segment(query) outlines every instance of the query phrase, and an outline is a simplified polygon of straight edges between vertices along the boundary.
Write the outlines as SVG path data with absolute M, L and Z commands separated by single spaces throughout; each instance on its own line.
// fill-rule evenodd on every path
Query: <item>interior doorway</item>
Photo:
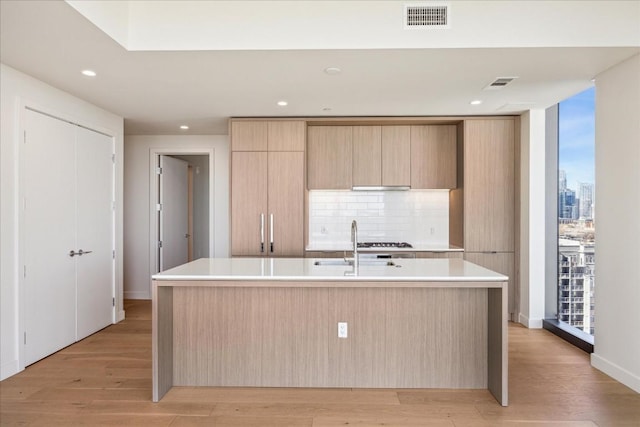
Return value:
M 183 152 L 176 150 L 168 152 L 157 151 L 151 153 L 155 184 L 151 186 L 152 214 L 151 246 L 152 258 L 151 274 L 169 269 L 193 260 L 201 258 L 214 257 L 213 220 L 213 199 L 211 195 L 213 184 L 213 153 Z

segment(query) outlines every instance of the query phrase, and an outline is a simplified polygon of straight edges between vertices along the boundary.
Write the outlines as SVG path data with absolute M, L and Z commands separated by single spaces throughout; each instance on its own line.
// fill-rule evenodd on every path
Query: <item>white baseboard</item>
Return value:
M 145 300 L 151 299 L 151 298 L 148 292 L 138 291 L 133 291 L 129 292 L 125 291 L 123 295 L 124 299 Z
M 591 353 L 591 364 L 592 366 L 608 375 L 614 379 L 627 386 L 640 394 L 640 376 L 636 375 L 598 355 L 595 353 Z
M 0 381 L 1 381 L 20 372 L 19 365 L 19 360 L 13 360 L 8 362 L 0 364 Z
M 528 328 L 533 329 L 541 329 L 543 326 L 543 319 L 531 319 L 523 314 L 521 313 L 520 313 L 518 318 L 518 322 Z

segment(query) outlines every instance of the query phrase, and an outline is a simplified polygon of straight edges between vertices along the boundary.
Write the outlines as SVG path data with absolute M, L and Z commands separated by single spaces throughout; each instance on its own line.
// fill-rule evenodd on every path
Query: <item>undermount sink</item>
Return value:
M 343 266 L 348 267 L 353 266 L 353 260 L 338 260 L 332 259 L 330 260 L 319 260 L 314 262 L 314 265 L 319 266 Z M 393 261 L 381 260 L 360 260 L 359 265 L 362 266 L 397 266 Z

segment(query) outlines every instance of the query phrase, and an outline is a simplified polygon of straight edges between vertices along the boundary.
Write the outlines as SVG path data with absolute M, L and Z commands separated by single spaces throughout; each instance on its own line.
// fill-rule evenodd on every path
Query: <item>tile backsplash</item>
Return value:
M 404 241 L 416 245 L 449 245 L 449 190 L 372 191 L 343 191 L 315 190 L 309 192 L 309 245 L 350 242 L 350 224 L 355 218 L 358 223 L 358 241 Z

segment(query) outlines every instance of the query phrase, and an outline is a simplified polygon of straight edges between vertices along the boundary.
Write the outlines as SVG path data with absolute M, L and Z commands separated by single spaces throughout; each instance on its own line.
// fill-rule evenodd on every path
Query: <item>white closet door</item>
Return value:
M 160 252 L 160 267 L 163 271 L 188 262 L 188 163 L 184 160 L 162 155 L 160 161 L 162 172 L 160 176 L 160 202 L 162 206 L 160 214 L 160 238 L 162 245 Z
M 26 109 L 26 141 L 24 145 L 24 176 L 24 258 L 25 275 L 24 279 L 25 297 L 24 305 L 26 314 L 25 363 L 30 364 L 74 342 L 76 335 L 75 257 L 70 257 L 69 252 L 76 249 L 75 232 L 75 126 Z
M 112 138 L 77 126 L 76 162 L 77 202 L 77 249 L 87 253 L 76 257 L 77 273 L 77 341 L 113 323 L 113 288 L 114 266 L 113 258 L 114 226 L 114 213 L 113 209 L 114 187 L 113 143 Z

